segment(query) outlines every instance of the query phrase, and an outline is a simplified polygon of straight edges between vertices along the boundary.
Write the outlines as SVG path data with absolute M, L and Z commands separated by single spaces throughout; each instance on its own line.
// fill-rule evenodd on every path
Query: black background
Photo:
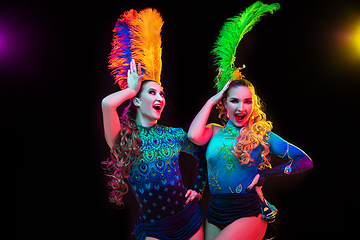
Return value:
M 207 99 L 217 92 L 213 88 L 213 79 L 216 75 L 213 58 L 209 53 L 223 22 L 249 6 L 254 1 L 181 1 L 177 2 L 133 1 L 13 1 L 0 4 L 0 78 L 2 154 L 0 171 L 1 177 L 1 216 L 6 223 L 4 230 L 9 230 L 14 238 L 17 234 L 39 237 L 77 237 L 83 239 L 100 235 L 102 239 L 134 239 L 130 235 L 136 221 L 137 203 L 131 191 L 124 198 L 126 207 L 120 211 L 108 201 L 108 193 L 100 162 L 108 157 L 109 153 L 103 134 L 100 102 L 105 96 L 118 90 L 107 66 L 113 27 L 120 14 L 131 8 L 139 10 L 149 6 L 160 10 L 165 22 L 162 32 L 163 50 L 162 83 L 168 99 L 159 124 L 188 129 L 190 123 Z M 274 132 L 304 150 L 314 161 L 314 169 L 299 175 L 269 179 L 264 186 L 265 197 L 280 210 L 274 225 L 280 230 L 276 239 L 349 239 L 354 233 L 358 212 L 357 185 L 359 134 L 358 112 L 360 77 L 360 57 L 349 40 L 356 26 L 360 24 L 360 5 L 358 1 L 314 1 L 280 1 L 281 9 L 272 16 L 267 16 L 246 35 L 238 47 L 236 65 L 246 64 L 245 75 L 254 84 L 257 91 L 266 104 L 268 117 L 274 124 Z M 181 168 L 184 181 L 189 188 L 194 183 L 195 161 L 185 154 L 181 154 Z M 209 194 L 206 189 L 201 205 L 205 213 Z M 219 122 L 215 108 L 208 122 Z

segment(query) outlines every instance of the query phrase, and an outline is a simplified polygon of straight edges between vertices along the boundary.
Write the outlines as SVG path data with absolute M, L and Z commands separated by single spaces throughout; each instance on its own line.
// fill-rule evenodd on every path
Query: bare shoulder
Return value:
M 215 123 L 210 123 L 212 124 L 208 124 L 207 127 L 211 127 L 212 131 L 212 137 L 218 133 L 218 132 L 224 127 L 220 125 Z

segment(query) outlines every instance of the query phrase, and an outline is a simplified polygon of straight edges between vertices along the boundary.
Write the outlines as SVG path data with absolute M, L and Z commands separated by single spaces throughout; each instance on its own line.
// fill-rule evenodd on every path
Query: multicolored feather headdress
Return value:
M 145 76 L 141 80 L 152 80 L 159 83 L 161 86 L 160 78 L 162 67 L 162 62 L 161 57 L 162 53 L 161 42 L 161 29 L 164 22 L 159 12 L 155 9 L 148 8 L 138 12 L 132 9 L 121 15 L 117 22 L 113 31 L 114 33 L 111 52 L 109 58 L 109 68 L 113 70 L 111 73 L 115 78 L 115 83 L 118 83 L 121 89 L 127 88 L 127 73 L 130 68 L 130 63 L 131 59 L 134 59 L 136 63 L 141 63 L 142 72 Z
M 211 51 L 215 56 L 215 64 L 219 73 L 219 74 L 215 80 L 218 92 L 223 88 L 230 78 L 234 79 L 240 79 L 244 77 L 240 71 L 243 68 L 236 68 L 234 63 L 235 61 L 236 50 L 238 45 L 245 34 L 250 31 L 255 24 L 260 21 L 260 17 L 264 16 L 268 12 L 272 13 L 277 10 L 280 9 L 280 5 L 278 3 L 270 4 L 271 5 L 264 4 L 260 1 L 258 1 L 253 4 L 247 8 L 241 13 L 231 18 L 228 18 L 222 27 L 220 33 L 212 51 Z

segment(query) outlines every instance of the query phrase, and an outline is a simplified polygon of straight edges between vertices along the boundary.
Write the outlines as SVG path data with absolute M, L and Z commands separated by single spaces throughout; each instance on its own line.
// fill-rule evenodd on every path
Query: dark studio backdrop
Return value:
M 190 123 L 207 99 L 216 93 L 212 83 L 216 73 L 210 50 L 224 21 L 241 11 L 255 1 L 198 2 L 194 1 L 164 2 L 146 1 L 12 1 L 0 4 L 0 57 L 1 135 L 3 139 L 0 173 L 1 185 L 0 194 L 1 216 L 6 223 L 1 234 L 8 236 L 35 236 L 40 238 L 75 237 L 82 239 L 100 235 L 102 239 L 135 239 L 131 235 L 136 219 L 138 205 L 131 191 L 124 197 L 125 209 L 119 210 L 108 201 L 108 189 L 99 163 L 110 155 L 104 139 L 100 103 L 105 96 L 118 90 L 107 66 L 113 27 L 120 14 L 131 8 L 139 10 L 149 6 L 160 10 L 165 22 L 162 32 L 163 50 L 162 82 L 167 98 L 167 104 L 159 123 L 188 130 Z M 314 169 L 299 175 L 268 179 L 263 188 L 265 197 L 280 210 L 274 225 L 280 230 L 276 239 L 350 239 L 356 232 L 358 209 L 357 187 L 358 161 L 358 110 L 360 81 L 360 53 L 354 47 L 353 36 L 360 23 L 360 3 L 356 1 L 280 1 L 281 9 L 273 15 L 266 16 L 244 38 L 238 47 L 236 65 L 246 64 L 245 75 L 253 84 L 266 105 L 267 116 L 274 124 L 274 132 L 304 150 L 314 160 Z M 185 154 L 181 154 L 180 163 L 183 179 L 188 188 L 192 186 L 196 169 L 195 160 Z M 205 213 L 210 193 L 207 188 L 200 203 Z M 220 123 L 215 108 L 208 122 Z M 275 158 L 274 165 L 282 162 Z

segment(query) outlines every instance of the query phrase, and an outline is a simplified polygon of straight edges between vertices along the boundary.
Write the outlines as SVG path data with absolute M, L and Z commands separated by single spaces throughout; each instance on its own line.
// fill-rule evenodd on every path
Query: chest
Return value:
M 237 132 L 231 131 L 226 131 L 226 129 L 221 131 L 217 134 L 213 136 L 208 145 L 206 152 L 206 156 L 207 162 L 209 167 L 218 167 L 222 169 L 226 168 L 229 170 L 234 170 L 240 167 L 238 159 L 234 153 L 234 147 L 236 143 L 236 136 Z M 262 146 L 258 146 L 250 152 L 250 155 L 256 165 L 260 164 L 261 160 L 261 151 L 263 151 Z
M 130 178 L 129 179 L 134 186 L 139 185 L 145 186 L 145 189 L 150 190 L 155 187 L 173 185 L 181 178 L 178 159 L 181 149 L 181 144 L 174 135 L 159 132 L 155 133 L 142 135 L 139 134 L 142 144 L 140 158 L 136 163 L 131 166 Z

